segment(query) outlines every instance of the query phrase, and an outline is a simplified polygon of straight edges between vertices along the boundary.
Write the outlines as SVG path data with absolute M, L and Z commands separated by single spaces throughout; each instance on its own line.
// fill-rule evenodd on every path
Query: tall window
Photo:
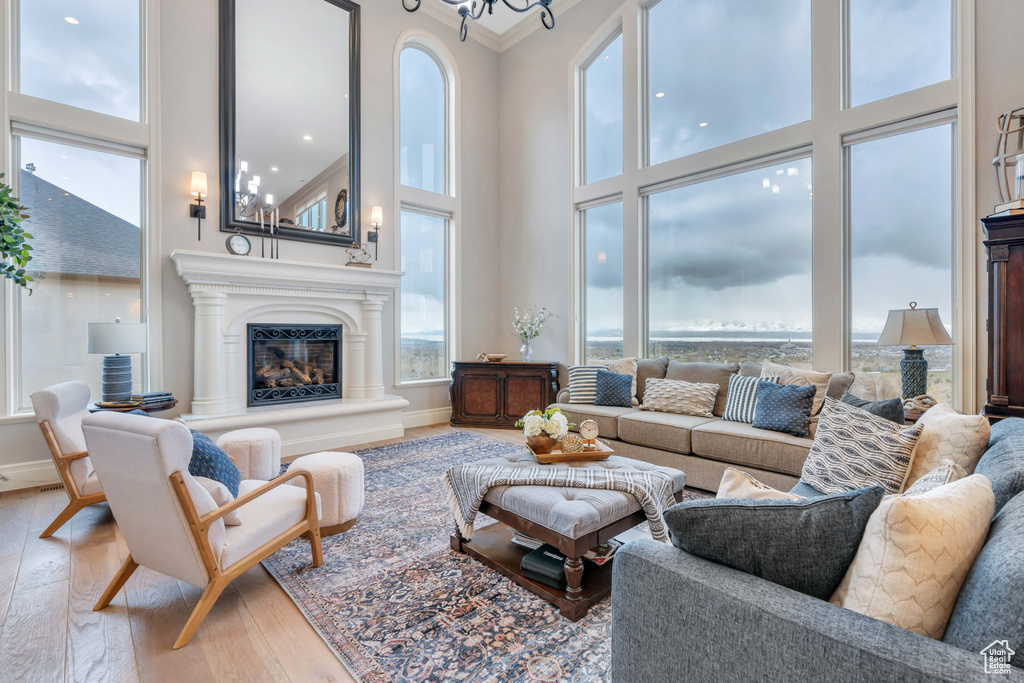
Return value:
M 735 362 L 758 357 L 789 365 L 810 368 L 812 362 L 811 317 L 811 164 L 808 158 L 674 189 L 649 196 L 648 300 L 649 304 L 648 352 L 652 356 L 664 355 L 683 361 Z
M 22 0 L 18 5 L 20 21 L 19 44 L 20 48 L 19 71 L 20 93 L 135 121 L 140 121 L 141 102 L 140 45 L 140 0 L 104 0 L 96 2 Z
M 402 51 L 400 60 L 401 114 L 401 183 L 406 186 L 441 194 L 445 193 L 446 139 L 446 90 L 444 76 L 433 57 L 423 50 L 415 47 L 408 47 Z
M 454 223 L 458 218 L 459 200 L 456 196 L 452 131 L 456 131 L 453 87 L 454 73 L 433 42 L 425 37 L 415 36 L 402 46 L 398 61 L 398 98 L 400 137 L 398 165 L 399 231 L 400 268 L 405 274 L 402 280 L 399 310 L 399 360 L 396 379 L 399 384 L 446 380 L 449 375 L 449 361 L 453 354 L 453 298 L 456 293 L 453 285 Z
M 620 34 L 605 50 L 598 54 L 592 64 L 584 70 L 585 116 L 585 177 L 587 182 L 595 182 L 621 174 L 623 169 L 622 159 L 623 145 L 622 38 Z
M 913 300 L 923 308 L 937 308 L 950 334 L 953 320 L 952 254 L 953 250 L 952 150 L 953 124 L 947 124 L 853 145 L 848 148 L 850 165 L 851 302 L 852 306 L 851 367 L 857 374 L 854 392 L 874 400 L 901 396 L 900 361 L 903 355 L 900 348 L 875 346 L 890 309 L 906 309 Z M 935 347 L 925 350 L 929 364 L 928 393 L 943 402 L 953 399 L 952 347 Z
M 326 231 L 327 227 L 327 207 L 326 190 L 297 212 L 297 224 L 306 227 L 312 228 L 319 231 Z
M 622 202 L 617 202 L 583 211 L 583 224 L 585 247 L 586 310 L 586 362 L 623 358 L 623 236 L 622 227 L 623 223 Z

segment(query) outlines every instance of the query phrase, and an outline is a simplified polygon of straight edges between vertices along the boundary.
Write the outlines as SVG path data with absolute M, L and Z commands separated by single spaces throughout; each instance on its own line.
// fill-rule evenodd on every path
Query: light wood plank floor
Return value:
M 202 591 L 163 575 L 141 567 L 104 612 L 92 612 L 92 607 L 128 552 L 106 503 L 86 508 L 49 539 L 37 538 L 68 501 L 63 488 L 14 490 L 0 494 L 0 681 L 102 681 L 106 682 L 159 681 L 349 681 L 353 679 L 262 565 L 252 568 L 225 591 L 190 644 L 178 651 L 170 649 Z M 368 444 L 374 446 L 457 431 L 445 424 L 407 430 L 404 439 Z M 478 429 L 473 431 L 512 442 L 523 439 L 518 431 Z

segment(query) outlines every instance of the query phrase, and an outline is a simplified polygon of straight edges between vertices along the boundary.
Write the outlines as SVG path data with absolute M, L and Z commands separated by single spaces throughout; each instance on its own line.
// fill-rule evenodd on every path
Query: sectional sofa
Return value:
M 618 455 L 685 471 L 688 486 L 714 492 L 718 487 L 725 469 L 732 466 L 742 469 L 766 484 L 780 490 L 789 490 L 797 483 L 813 440 L 755 428 L 746 423 L 722 420 L 730 375 L 761 376 L 760 363 L 746 362 L 741 364 L 683 363 L 662 358 L 638 361 L 637 382 L 637 398 L 642 403 L 646 379 L 653 377 L 720 385 L 712 418 L 697 417 L 627 408 L 570 403 L 570 391 L 564 389 L 558 395 L 558 402 L 552 405 L 567 412 L 576 425 L 588 419 L 598 423 L 600 436 L 610 442 Z M 826 394 L 838 400 L 854 382 L 853 372 L 832 375 Z

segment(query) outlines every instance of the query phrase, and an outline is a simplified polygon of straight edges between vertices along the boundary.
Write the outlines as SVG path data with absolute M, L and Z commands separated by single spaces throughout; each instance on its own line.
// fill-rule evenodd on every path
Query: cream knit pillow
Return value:
M 801 500 L 801 496 L 791 493 L 780 491 L 764 484 L 748 474 L 731 467 L 726 467 L 716 498 L 742 498 L 763 500 L 768 499 L 778 499 Z
M 918 421 L 923 430 L 916 446 L 910 471 L 904 486 L 908 488 L 924 475 L 940 466 L 946 460 L 951 461 L 957 471 L 957 479 L 972 474 L 977 464 L 987 449 L 991 431 L 989 420 L 979 415 L 962 415 L 943 402 L 926 411 Z
M 964 580 L 985 542 L 994 510 L 994 498 L 989 480 L 981 475 L 973 475 L 919 495 L 907 494 L 886 497 L 871 516 L 853 562 L 830 601 L 835 604 L 934 639 L 942 638 Z

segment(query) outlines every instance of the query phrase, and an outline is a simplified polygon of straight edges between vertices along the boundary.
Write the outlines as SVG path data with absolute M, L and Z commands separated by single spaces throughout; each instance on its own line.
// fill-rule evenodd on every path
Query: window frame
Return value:
M 160 68 L 160 33 L 158 23 L 150 19 L 159 15 L 159 0 L 138 0 L 140 4 L 140 121 L 133 121 L 23 94 L 20 90 L 20 0 L 8 0 L 0 19 L 0 47 L 10 66 L 3 75 L 6 94 L 0 107 L 0 121 L 4 129 L 0 137 L 0 152 L 6 177 L 17 183 L 18 160 L 13 152 L 15 127 L 25 136 L 116 154 L 141 157 L 140 251 L 142 263 L 140 273 L 141 321 L 148 324 L 148 352 L 141 357 L 143 390 L 163 386 L 162 300 L 159 295 L 164 265 L 159 243 L 150 227 L 161 223 L 160 206 L 161 188 L 159 175 L 151 170 L 159 167 L 160 158 L 158 88 Z M 5 279 L 0 287 L 0 351 L 3 357 L 0 373 L 5 389 L 0 395 L 0 426 L 35 422 L 32 409 L 20 409 L 20 337 L 20 292 Z
M 624 355 L 642 357 L 648 348 L 647 253 L 647 197 L 654 192 L 740 171 L 795 152 L 810 150 L 814 191 L 812 217 L 814 367 L 837 371 L 849 368 L 850 287 L 849 272 L 848 171 L 845 164 L 845 141 L 864 134 L 914 125 L 920 118 L 938 112 L 954 115 L 954 155 L 953 304 L 955 408 L 974 411 L 984 398 L 984 372 L 976 355 L 978 329 L 976 291 L 978 240 L 975 232 L 975 124 L 973 108 L 975 87 L 974 26 L 976 0 L 952 0 L 951 79 L 855 107 L 849 107 L 848 0 L 814 0 L 811 15 L 811 120 L 651 166 L 647 146 L 648 59 L 647 40 L 648 10 L 662 0 L 629 0 L 608 18 L 570 62 L 570 175 L 572 182 L 569 204 L 572 249 L 570 293 L 574 308 L 574 324 L 570 326 L 571 363 L 585 360 L 585 281 L 582 261 L 581 208 L 621 198 L 624 205 Z M 620 30 L 623 37 L 623 176 L 585 184 L 581 159 L 584 151 L 582 70 Z
M 445 366 L 450 371 L 451 361 L 456 358 L 461 347 L 461 316 L 458 293 L 461 286 L 461 236 L 463 219 L 461 192 L 462 173 L 461 164 L 461 81 L 454 57 L 443 43 L 430 33 L 419 29 L 409 29 L 398 38 L 394 54 L 394 190 L 393 213 L 396 232 L 394 242 L 394 262 L 397 269 L 401 263 L 401 215 L 403 211 L 438 217 L 445 220 Z M 445 94 L 445 193 L 441 194 L 403 185 L 401 181 L 401 55 L 405 49 L 417 49 L 428 55 L 437 66 L 444 80 Z M 401 318 L 402 314 L 402 292 L 400 287 L 395 293 L 394 322 L 394 388 L 400 389 L 449 385 L 451 376 L 415 380 L 402 378 Z

